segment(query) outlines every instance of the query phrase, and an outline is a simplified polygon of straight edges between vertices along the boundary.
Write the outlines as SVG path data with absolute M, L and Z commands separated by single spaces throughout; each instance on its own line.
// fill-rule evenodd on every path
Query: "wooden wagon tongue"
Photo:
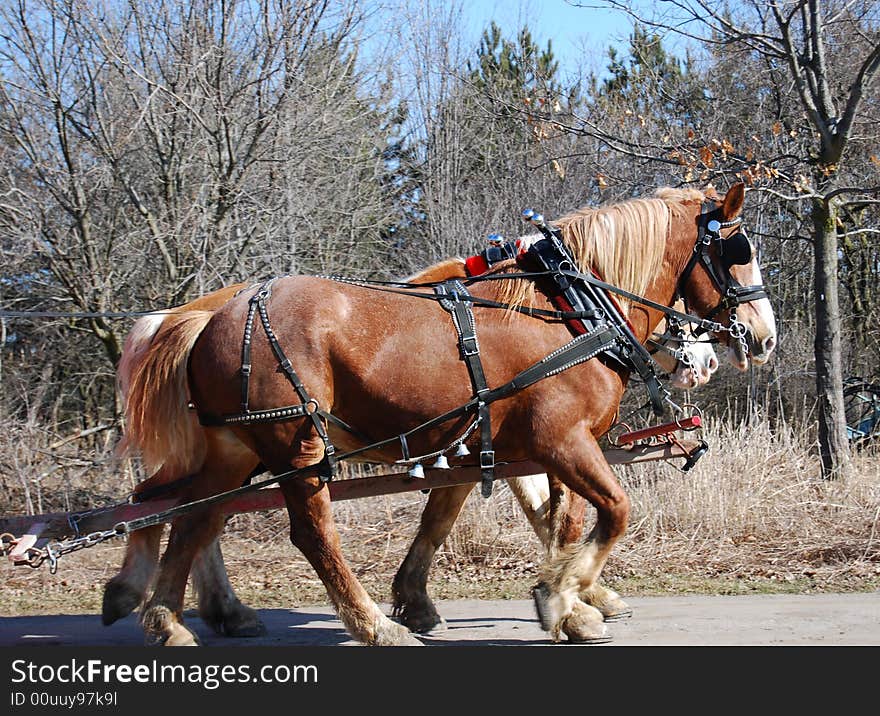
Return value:
M 677 421 L 665 423 L 634 431 L 625 432 L 617 437 L 616 441 L 616 445 L 621 447 L 654 437 L 665 436 L 679 429 L 686 430 L 692 430 L 700 427 L 702 423 L 700 415 L 694 415 L 687 418 Z
M 47 559 L 54 568 L 59 556 L 125 534 L 114 528 L 121 523 L 160 513 L 181 504 L 178 499 L 156 499 L 133 504 L 129 503 L 77 513 L 67 512 L 0 517 L 0 553 L 16 565 L 40 566 Z M 377 476 L 336 480 L 327 484 L 332 501 L 339 501 L 422 490 L 435 489 L 479 482 L 482 476 L 480 466 L 464 466 L 451 469 L 427 468 L 423 479 L 415 479 L 406 472 Z M 639 436 L 643 431 L 628 434 L 629 449 L 618 447 L 606 449 L 604 455 L 609 464 L 630 464 L 684 458 L 691 465 L 705 453 L 707 446 L 703 441 L 687 440 L 666 441 L 658 444 L 634 444 L 650 436 Z M 226 501 L 224 513 L 233 514 L 278 509 L 285 505 L 280 488 L 264 488 Z M 532 462 L 497 463 L 496 477 L 501 479 L 545 472 L 542 466 Z M 699 425 L 699 416 L 647 429 L 654 432 L 654 436 Z M 75 538 L 67 543 L 50 545 L 50 540 L 61 540 L 71 536 Z M 51 557 L 46 546 L 55 550 Z

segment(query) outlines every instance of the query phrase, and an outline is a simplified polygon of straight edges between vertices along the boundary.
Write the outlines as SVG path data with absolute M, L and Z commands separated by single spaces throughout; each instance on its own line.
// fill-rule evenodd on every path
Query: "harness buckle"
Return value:
M 479 347 L 477 338 L 474 334 L 473 336 L 462 336 L 460 343 L 460 349 L 463 357 L 471 357 L 479 354 Z
M 243 364 L 241 367 L 241 371 L 242 375 L 247 376 L 251 374 L 252 370 L 252 366 L 249 364 Z
M 486 450 L 480 452 L 480 468 L 483 470 L 490 469 L 494 468 L 495 464 L 495 450 Z

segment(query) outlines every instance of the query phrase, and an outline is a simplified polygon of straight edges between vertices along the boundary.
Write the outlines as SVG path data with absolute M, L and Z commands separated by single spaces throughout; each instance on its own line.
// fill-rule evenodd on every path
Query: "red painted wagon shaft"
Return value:
M 51 513 L 40 515 L 0 516 L 0 533 L 30 536 L 28 547 L 38 539 L 41 544 L 47 540 L 66 538 L 75 534 L 72 522 L 76 521 L 76 529 L 81 535 L 109 529 L 119 523 L 158 513 L 181 504 L 178 499 L 157 499 L 134 504 L 124 504 L 117 507 L 92 513 Z M 448 469 L 425 468 L 425 478 L 414 478 L 405 473 L 337 480 L 328 484 L 331 500 L 339 501 L 428 489 L 435 489 L 476 482 L 482 478 L 479 466 L 465 466 Z M 629 464 L 677 458 L 687 458 L 699 445 L 693 441 L 682 441 L 682 447 L 671 444 L 638 446 L 631 449 L 608 449 L 603 453 L 609 464 Z M 231 499 L 221 506 L 226 514 L 231 514 L 278 509 L 285 505 L 280 488 L 266 488 Z M 496 476 L 501 479 L 544 472 L 544 467 L 532 462 L 498 463 L 495 469 Z
M 678 421 L 671 422 L 621 434 L 617 439 L 617 444 L 622 446 L 655 436 L 666 435 L 680 429 L 687 430 L 697 428 L 701 426 L 701 419 L 699 415 L 695 415 Z

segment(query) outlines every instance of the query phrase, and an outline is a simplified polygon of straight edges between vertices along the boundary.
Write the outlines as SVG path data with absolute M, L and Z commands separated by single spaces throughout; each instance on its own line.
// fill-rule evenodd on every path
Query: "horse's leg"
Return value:
M 436 551 L 446 539 L 469 494 L 473 488 L 472 483 L 440 489 L 432 490 L 422 515 L 419 530 L 393 582 L 393 614 L 412 631 L 422 633 L 445 627 L 445 622 L 438 613 L 427 592 L 427 582 L 429 570 Z
M 225 520 L 220 506 L 210 506 L 182 515 L 173 522 L 169 541 L 160 563 L 154 592 L 141 614 L 147 641 L 169 645 L 196 645 L 198 640 L 182 623 L 183 601 L 188 577 L 195 557 L 222 533 Z M 193 479 L 186 493 L 189 501 L 197 500 L 239 487 L 258 463 L 258 458 L 229 432 L 224 430 L 211 430 L 206 432 L 207 449 L 204 463 Z
M 559 550 L 579 541 L 582 536 L 586 512 L 587 502 L 584 498 L 567 488 L 559 479 L 552 475 L 548 475 L 550 494 L 550 504 L 551 544 L 549 550 L 551 557 Z M 632 609 L 618 594 L 597 580 L 594 584 L 581 590 L 579 596 L 580 600 L 598 609 L 602 614 L 605 621 L 619 621 L 632 616 Z
M 198 639 L 183 625 L 182 612 L 185 590 L 193 559 L 199 550 L 208 546 L 216 534 L 223 529 L 224 518 L 218 509 L 209 507 L 185 515 L 174 521 L 166 550 L 160 563 L 159 572 L 154 592 L 141 615 L 147 643 L 175 646 L 198 646 Z
M 311 564 L 324 584 L 339 617 L 356 640 L 373 645 L 421 645 L 405 627 L 388 619 L 369 596 L 347 564 L 341 552 L 339 538 L 332 515 L 329 491 L 315 478 L 298 478 L 281 484 L 290 517 L 290 539 Z
M 144 601 L 158 563 L 160 543 L 164 525 L 157 525 L 130 533 L 128 537 L 123 565 L 119 572 L 105 584 L 102 607 L 102 621 L 105 627 L 126 616 Z
M 597 509 L 596 525 L 583 543 L 576 542 L 562 547 L 548 559 L 541 571 L 539 582 L 534 591 L 536 605 L 542 625 L 556 641 L 564 631 L 573 641 L 591 642 L 608 641 L 602 613 L 594 607 L 582 603 L 578 598 L 579 592 L 592 590 L 615 543 L 625 531 L 629 515 L 629 500 L 604 458 L 596 440 L 585 433 L 582 426 L 577 426 L 558 442 L 545 463 L 556 476 L 576 493 L 585 498 Z M 563 463 L 558 457 L 564 455 L 568 460 Z
M 197 554 L 193 562 L 191 576 L 198 600 L 198 609 L 201 619 L 219 635 L 233 637 L 251 637 L 260 636 L 266 633 L 266 627 L 259 618 L 257 611 L 243 604 L 238 598 L 233 589 L 228 577 L 220 548 L 220 534 L 214 537 L 211 543 Z
M 508 483 L 537 535 L 548 554 L 553 555 L 559 549 L 580 539 L 582 534 L 587 502 L 582 497 L 572 492 L 554 476 L 541 474 L 508 479 Z M 587 604 L 599 609 L 606 621 L 617 621 L 631 616 L 632 610 L 615 592 L 598 582 L 591 587 L 582 591 L 578 597 Z
M 561 549 L 580 540 L 582 536 L 587 503 L 584 498 L 568 489 L 560 479 L 548 472 L 550 539 L 548 545 L 548 553 L 552 557 Z
M 528 521 L 546 550 L 550 550 L 552 526 L 550 516 L 551 505 L 548 481 L 548 476 L 540 474 L 508 478 L 507 483 L 520 505 Z

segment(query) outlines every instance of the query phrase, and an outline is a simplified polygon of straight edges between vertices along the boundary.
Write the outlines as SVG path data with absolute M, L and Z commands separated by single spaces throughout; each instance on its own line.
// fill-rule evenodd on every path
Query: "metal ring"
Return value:
M 746 326 L 735 318 L 730 323 L 727 329 L 728 333 L 734 338 L 739 340 L 745 337 L 747 330 Z
M 311 415 L 319 411 L 320 407 L 318 401 L 313 398 L 308 398 L 310 399 L 305 402 L 304 407 L 307 415 Z M 310 411 L 309 406 L 313 406 Z
M 697 425 L 687 428 L 683 427 L 680 421 L 689 418 L 698 417 L 702 420 L 702 411 L 696 404 L 688 403 L 684 403 L 681 407 L 683 417 L 675 420 L 675 423 L 680 430 L 691 431 L 698 429 Z M 690 415 L 684 416 L 687 408 L 691 409 Z
M 610 434 L 611 430 L 621 428 L 620 435 L 624 434 L 628 432 L 633 432 L 633 428 L 628 424 L 624 422 L 620 422 L 613 426 L 608 432 L 608 441 L 611 446 L 617 448 L 622 448 L 623 446 L 619 444 L 616 438 L 612 438 Z M 627 445 L 631 445 L 628 442 Z

